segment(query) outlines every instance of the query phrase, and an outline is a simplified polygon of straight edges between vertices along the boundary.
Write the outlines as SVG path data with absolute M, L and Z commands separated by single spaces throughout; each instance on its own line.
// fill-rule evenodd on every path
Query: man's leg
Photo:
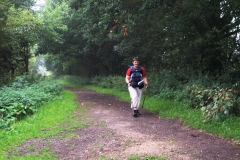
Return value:
M 137 117 L 138 113 L 137 115 L 138 100 L 139 98 L 138 97 L 138 93 L 137 88 L 134 88 L 130 86 L 129 88 L 128 86 L 129 94 L 130 92 L 131 102 L 131 107 L 133 110 L 133 116 L 136 117 Z
M 137 114 L 139 114 L 140 116 L 139 110 L 141 99 L 142 93 L 142 89 L 136 88 L 137 94 L 137 108 L 136 106 Z

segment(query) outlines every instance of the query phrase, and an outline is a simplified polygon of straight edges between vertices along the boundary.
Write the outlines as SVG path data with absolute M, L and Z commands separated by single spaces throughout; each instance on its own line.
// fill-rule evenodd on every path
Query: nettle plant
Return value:
M 61 98 L 61 93 L 63 89 L 62 86 L 54 81 L 49 80 L 37 82 L 35 83 L 30 83 L 27 81 L 21 78 L 16 81 L 10 86 L 9 87 L 5 86 L 1 88 L 0 89 L 0 129 L 11 129 L 10 126 L 15 122 L 22 119 L 28 115 L 31 115 L 35 113 L 39 107 L 40 107 L 46 102 L 55 98 Z
M 201 109 L 202 110 L 205 117 L 204 122 L 208 122 L 210 120 L 223 120 L 227 118 L 231 114 L 237 114 L 238 111 L 239 113 L 239 106 L 240 98 L 238 98 L 237 93 L 239 93 L 235 90 L 231 88 L 214 88 L 214 89 L 199 87 L 195 85 L 188 87 L 188 89 L 190 93 L 190 107 L 197 109 Z

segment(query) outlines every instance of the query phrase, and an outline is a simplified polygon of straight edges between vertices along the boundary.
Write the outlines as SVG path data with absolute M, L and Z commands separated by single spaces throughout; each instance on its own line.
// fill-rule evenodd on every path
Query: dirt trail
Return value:
M 165 157 L 169 160 L 240 160 L 240 146 L 233 144 L 226 140 L 203 132 L 201 131 L 189 128 L 183 125 L 176 120 L 172 120 L 160 118 L 156 115 L 149 112 L 141 108 L 140 113 L 143 114 L 136 118 L 132 117 L 129 103 L 120 100 L 110 95 L 106 95 L 87 89 L 79 89 L 65 88 L 77 94 L 76 101 L 82 105 L 89 107 L 89 113 L 84 121 L 88 122 L 92 122 L 90 126 L 86 126 L 82 129 L 76 129 L 70 132 L 64 132 L 59 135 L 50 138 L 32 139 L 28 140 L 25 144 L 19 147 L 21 154 L 30 154 L 29 146 L 35 146 L 39 149 L 43 148 L 47 146 L 50 150 L 58 155 L 58 159 L 71 160 L 96 160 L 103 156 L 110 158 L 115 158 L 119 160 L 123 160 L 132 155 L 139 155 L 143 160 L 146 155 L 157 155 Z M 72 134 L 76 136 L 69 137 L 69 134 Z

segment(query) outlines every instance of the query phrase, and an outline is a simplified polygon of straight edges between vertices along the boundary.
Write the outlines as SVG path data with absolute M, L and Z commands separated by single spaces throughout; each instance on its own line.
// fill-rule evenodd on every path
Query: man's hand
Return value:
M 145 84 L 146 88 L 146 90 L 149 88 L 148 84 Z

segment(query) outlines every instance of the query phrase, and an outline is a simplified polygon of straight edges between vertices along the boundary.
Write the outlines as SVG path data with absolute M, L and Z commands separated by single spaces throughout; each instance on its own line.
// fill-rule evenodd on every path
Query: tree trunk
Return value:
M 25 72 L 28 73 L 29 71 L 29 67 L 28 69 L 29 63 L 29 46 L 27 41 L 26 44 L 24 48 L 24 58 L 25 68 Z

